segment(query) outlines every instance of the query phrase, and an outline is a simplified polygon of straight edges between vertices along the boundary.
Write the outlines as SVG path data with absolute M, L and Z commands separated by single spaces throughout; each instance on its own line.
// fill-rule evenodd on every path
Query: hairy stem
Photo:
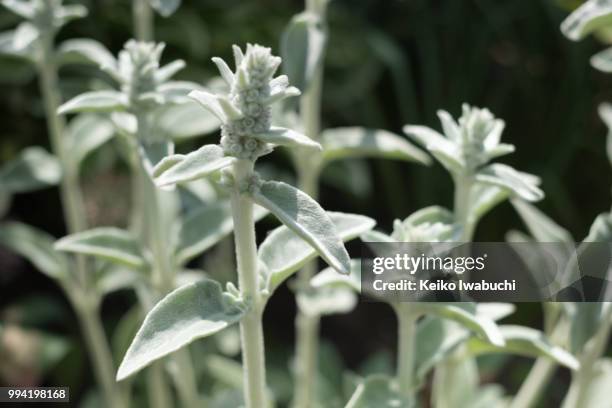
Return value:
M 406 396 L 411 398 L 413 397 L 415 366 L 415 355 L 416 325 L 419 315 L 412 310 L 410 303 L 401 303 L 395 307 L 398 323 L 398 349 L 397 372 L 398 381 L 401 393 Z
M 148 0 L 133 0 L 133 14 L 135 33 L 136 39 L 140 41 L 153 41 L 154 37 L 154 15 Z
M 60 184 L 60 191 L 64 216 L 69 234 L 86 230 L 86 222 L 82 191 L 79 183 L 78 170 L 77 164 L 71 158 L 69 146 L 66 146 L 64 138 L 66 124 L 63 116 L 57 115 L 57 110 L 61 102 L 56 61 L 54 50 L 54 36 L 46 33 L 41 39 L 41 62 L 37 64 L 40 81 L 40 87 L 43 98 L 48 129 L 53 153 L 58 157 L 62 171 L 62 178 Z M 104 398 L 109 406 L 124 407 L 116 388 L 112 355 L 106 339 L 97 307 L 90 307 L 88 303 L 82 300 L 92 296 L 97 296 L 90 293 L 85 261 L 83 257 L 77 256 L 73 265 L 76 271 L 76 283 L 67 292 L 68 296 L 73 298 L 73 305 L 79 317 L 79 322 L 85 337 L 89 356 L 92 362 L 96 379 L 103 393 Z M 97 304 L 97 298 L 92 303 Z
M 169 393 L 165 378 L 163 362 L 157 361 L 146 368 L 145 372 L 147 383 L 148 403 L 151 408 L 170 408 L 174 405 Z
M 263 306 L 259 288 L 256 241 L 253 212 L 253 204 L 250 198 L 240 191 L 240 187 L 252 173 L 254 164 L 251 160 L 237 160 L 233 167 L 235 182 L 235 187 L 231 197 L 231 202 L 239 283 L 241 295 L 250 306 L 249 310 L 240 323 L 244 380 L 244 395 L 247 408 L 264 408 L 268 407 L 266 399 L 266 382 L 264 344 L 262 321 Z
M 89 302 L 88 299 L 80 299 L 73 302 L 83 330 L 87 347 L 91 358 L 96 380 L 101 388 L 103 398 L 107 406 L 112 407 L 124 407 L 126 406 L 121 399 L 116 385 L 112 355 L 109 348 L 99 315 L 99 310 L 97 306 L 97 302 Z

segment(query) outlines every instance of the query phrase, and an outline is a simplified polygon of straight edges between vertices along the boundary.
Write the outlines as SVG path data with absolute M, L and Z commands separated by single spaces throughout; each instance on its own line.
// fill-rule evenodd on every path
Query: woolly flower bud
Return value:
M 491 158 L 490 151 L 498 146 L 504 123 L 502 120 L 496 119 L 492 113 L 486 108 L 482 109 L 463 104 L 463 113 L 458 121 L 460 128 L 460 136 L 459 143 L 463 157 L 468 166 L 475 169 L 488 162 Z
M 163 43 L 157 44 L 150 42 L 140 42 L 133 40 L 129 40 L 125 45 L 123 50 L 119 52 L 118 69 L 122 84 L 122 91 L 127 94 L 132 102 L 136 103 L 143 94 L 156 91 L 157 83 L 155 75 L 159 69 L 161 55 L 165 47 Z
M 233 47 L 236 68 L 234 73 L 222 59 L 214 57 L 213 61 L 217 66 L 222 76 L 229 86 L 230 92 L 226 95 L 214 95 L 203 92 L 196 93 L 192 96 L 222 120 L 221 131 L 222 135 L 221 144 L 226 154 L 242 159 L 254 160 L 271 151 L 271 146 L 263 139 L 263 135 L 270 131 L 271 125 L 271 111 L 270 104 L 287 97 L 300 94 L 296 88 L 290 87 L 286 76 L 273 77 L 281 63 L 281 59 L 271 54 L 271 49 L 259 45 L 247 44 L 246 53 L 236 46 Z

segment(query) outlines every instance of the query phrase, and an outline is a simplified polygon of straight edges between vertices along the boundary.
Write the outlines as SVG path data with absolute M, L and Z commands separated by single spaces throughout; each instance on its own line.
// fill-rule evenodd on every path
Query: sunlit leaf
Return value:
M 17 158 L 3 165 L 0 169 L 0 191 L 8 193 L 23 193 L 48 187 L 57 184 L 61 178 L 61 168 L 59 162 L 56 157 L 50 154 L 40 147 L 28 147 L 21 152 Z

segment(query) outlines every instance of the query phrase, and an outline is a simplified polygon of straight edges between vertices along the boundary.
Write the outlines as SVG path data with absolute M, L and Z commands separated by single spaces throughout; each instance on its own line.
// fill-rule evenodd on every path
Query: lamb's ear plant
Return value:
M 208 279 L 181 287 L 168 295 L 151 310 L 128 350 L 119 369 L 118 378 L 123 379 L 155 361 L 185 346 L 196 339 L 214 334 L 234 323 L 240 323 L 244 377 L 244 400 L 248 407 L 268 407 L 263 338 L 261 320 L 266 301 L 278 286 L 307 261 L 318 254 L 340 273 L 348 273 L 350 265 L 342 240 L 354 238 L 374 225 L 369 218 L 349 214 L 327 213 L 306 194 L 284 183 L 262 180 L 254 170 L 255 161 L 278 145 L 320 150 L 320 145 L 296 131 L 271 125 L 270 104 L 300 93 L 290 85 L 286 76 L 273 77 L 282 60 L 271 55 L 270 49 L 249 44 L 245 53 L 237 46 L 233 48 L 236 68 L 233 72 L 221 58 L 213 59 L 230 90 L 228 95 L 216 95 L 203 90 L 192 91 L 189 95 L 222 121 L 220 145 L 206 145 L 186 155 L 169 155 L 159 162 L 151 172 L 157 187 L 171 190 L 175 185 L 205 178 L 220 182 L 230 192 L 238 273 L 239 289 L 229 282 L 225 291 L 218 282 Z M 265 241 L 274 240 L 275 244 L 263 243 L 258 256 L 254 226 L 254 203 L 273 213 L 285 226 L 271 233 Z
M 79 167 L 86 155 L 112 136 L 112 128 L 104 121 L 92 116 L 78 118 L 68 126 L 63 116 L 56 115 L 57 108 L 61 102 L 60 86 L 58 78 L 58 67 L 63 61 L 62 53 L 55 45 L 56 34 L 68 22 L 86 15 L 87 11 L 82 5 L 63 5 L 61 0 L 41 0 L 21 1 L 3 0 L 2 5 L 25 20 L 15 30 L 3 33 L 1 53 L 28 60 L 35 66 L 38 76 L 53 154 L 57 157 L 61 170 L 60 190 L 65 220 L 69 233 L 85 230 L 86 224 L 82 194 L 79 182 Z M 101 295 L 97 289 L 85 259 L 81 257 L 70 258 L 53 250 L 52 238 L 45 233 L 23 224 L 11 222 L 4 225 L 0 231 L 0 239 L 3 244 L 27 258 L 62 287 L 77 313 L 85 338 L 88 351 L 92 361 L 95 375 L 106 405 L 122 407 L 124 403 L 114 381 L 112 358 L 99 314 Z
M 428 373 L 435 369 L 432 399 L 433 404 L 438 407 L 471 406 L 484 399 L 494 406 L 504 403 L 503 391 L 495 385 L 481 387 L 474 356 L 484 353 L 507 353 L 548 358 L 575 370 L 578 366 L 576 359 L 565 350 L 550 343 L 542 332 L 524 327 L 498 325 L 494 322 L 512 312 L 512 306 L 503 304 L 445 303 L 412 303 L 383 299 L 390 303 L 396 313 L 398 321 L 398 348 L 397 373 L 395 378 L 368 378 L 356 389 L 347 406 L 369 406 L 367 402 L 385 395 L 388 406 L 409 406 L 419 402 L 419 391 L 424 384 Z M 405 126 L 405 132 L 416 139 L 449 171 L 455 182 L 455 202 L 453 211 L 437 206 L 427 207 L 416 212 L 403 221 L 396 221 L 392 235 L 376 232 L 363 233 L 362 239 L 371 242 L 438 242 L 461 243 L 470 241 L 479 219 L 504 199 L 520 197 L 532 201 L 539 200 L 543 195 L 534 176 L 519 172 L 506 165 L 490 163 L 492 159 L 513 151 L 513 146 L 499 143 L 504 124 L 487 110 L 464 105 L 462 117 L 456 123 L 447 112 L 439 111 L 445 135 L 423 126 Z M 360 288 L 359 269 L 357 264 L 350 278 L 335 278 L 326 270 L 312 279 L 313 286 L 344 285 L 356 289 Z
M 290 99 L 281 115 L 292 114 L 294 106 L 299 109 L 299 115 L 294 115 L 294 122 L 309 138 L 322 145 L 322 150 L 310 149 L 299 149 L 292 155 L 297 174 L 297 183 L 301 190 L 318 200 L 321 174 L 327 165 L 338 160 L 368 157 L 410 161 L 429 165 L 429 157 L 402 137 L 385 130 L 356 127 L 321 129 L 321 107 L 323 88 L 324 60 L 328 36 L 326 16 L 329 0 L 307 0 L 305 11 L 294 16 L 284 31 L 281 43 L 284 70 L 291 81 L 303 91 L 296 105 Z M 316 403 L 317 392 L 316 387 L 320 318 L 325 315 L 350 312 L 356 303 L 355 297 L 346 288 L 312 287 L 309 282 L 317 271 L 316 262 L 310 262 L 300 270 L 296 282 L 292 287 L 296 292 L 297 314 L 295 323 L 296 331 L 296 353 L 294 365 L 295 380 L 293 406 L 307 408 Z

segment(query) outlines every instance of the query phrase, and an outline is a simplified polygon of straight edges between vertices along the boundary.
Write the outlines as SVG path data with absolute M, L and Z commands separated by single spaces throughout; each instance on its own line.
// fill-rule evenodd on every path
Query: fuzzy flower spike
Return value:
M 290 85 L 287 75 L 274 76 L 281 62 L 280 58 L 271 54 L 271 49 L 258 45 L 248 44 L 245 53 L 235 44 L 233 48 L 236 70 L 232 71 L 224 60 L 215 56 L 213 60 L 231 91 L 225 95 L 217 95 L 202 91 L 194 91 L 189 94 L 222 122 L 220 143 L 225 155 L 242 159 L 255 160 L 271 151 L 273 145 L 298 146 L 321 149 L 319 145 L 306 136 L 289 129 L 271 126 L 271 104 L 285 98 L 300 95 L 300 90 Z

